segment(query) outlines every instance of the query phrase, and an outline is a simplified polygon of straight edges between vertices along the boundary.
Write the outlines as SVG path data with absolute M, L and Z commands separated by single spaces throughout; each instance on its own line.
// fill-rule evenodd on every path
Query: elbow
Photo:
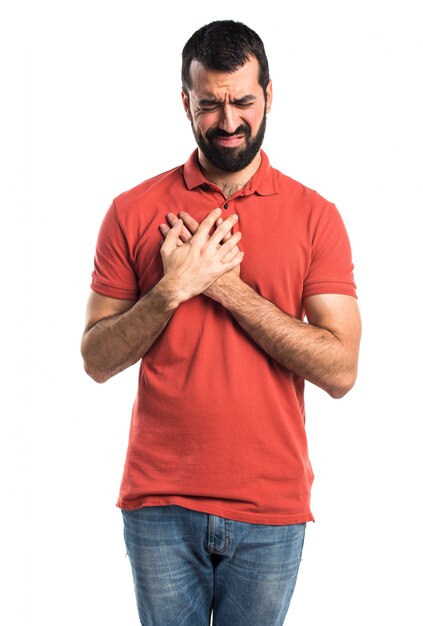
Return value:
M 348 372 L 339 377 L 333 385 L 326 389 L 326 390 L 331 397 L 335 399 L 340 399 L 346 395 L 353 387 L 355 383 L 357 375 L 357 371 L 351 371 L 353 372 Z
M 100 384 L 106 382 L 111 376 L 106 372 L 98 367 L 89 348 L 89 345 L 85 336 L 84 335 L 81 345 L 81 354 L 83 359 L 83 363 L 84 369 L 87 374 L 91 378 L 96 382 Z
M 340 386 L 335 388 L 335 387 L 328 390 L 328 394 L 334 399 L 340 399 L 342 398 L 350 391 L 351 387 L 342 387 Z
M 110 376 L 103 372 L 102 372 L 95 368 L 91 366 L 84 359 L 84 369 L 87 374 L 91 378 L 97 383 L 101 384 L 104 383 L 108 380 L 109 380 Z

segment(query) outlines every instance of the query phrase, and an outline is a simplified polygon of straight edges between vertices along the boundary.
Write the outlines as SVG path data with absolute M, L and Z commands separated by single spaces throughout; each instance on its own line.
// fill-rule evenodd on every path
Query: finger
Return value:
M 188 213 L 184 211 L 182 211 L 178 213 L 178 215 L 184 222 L 184 224 L 191 234 L 194 234 L 197 230 L 199 226 L 199 223 Z M 219 218 L 222 222 L 221 218 Z
M 216 225 L 216 227 L 220 226 L 223 222 L 223 219 L 221 217 L 217 220 Z M 229 233 L 223 238 L 221 243 L 224 242 L 229 239 L 230 235 L 230 233 Z
M 231 232 L 229 232 L 223 237 L 222 242 L 226 242 L 231 236 Z
M 190 240 L 192 235 L 190 231 L 184 226 L 183 227 L 181 233 L 181 239 L 184 243 Z M 178 217 L 174 214 L 169 212 L 166 216 L 170 225 L 173 227 L 176 223 L 178 221 Z
M 242 238 L 242 234 L 238 231 L 231 236 L 230 239 L 220 246 L 218 251 L 219 256 L 222 262 L 228 253 L 229 253 L 235 248 L 237 248 L 237 245 Z
M 169 252 L 180 245 L 179 240 L 180 235 L 182 230 L 183 224 L 182 220 L 178 220 L 176 224 L 168 231 L 161 249 L 165 252 Z
M 165 238 L 170 230 L 170 228 L 168 225 L 164 224 L 160 224 L 159 228 L 161 233 L 163 236 Z
M 223 262 L 225 266 L 226 271 L 229 271 L 234 268 L 241 264 L 244 257 L 244 251 L 238 251 L 236 255 L 230 260 L 226 262 Z
M 233 214 L 224 221 L 216 230 L 210 238 L 210 244 L 214 245 L 215 243 L 216 247 L 229 233 L 229 237 L 231 236 L 230 232 L 235 224 L 238 220 L 238 216 L 235 214 Z
M 235 256 L 239 253 L 240 249 L 239 249 L 238 245 L 235 245 L 230 251 L 225 254 L 225 255 L 221 260 L 221 262 L 226 263 L 230 261 L 235 258 Z
M 219 217 L 221 213 L 221 209 L 217 208 L 210 212 L 208 216 L 201 222 L 197 230 L 192 239 L 202 243 L 208 240 L 210 230 L 216 222 Z M 221 229 L 223 225 L 220 227 Z
M 167 235 L 170 230 L 171 230 L 169 226 L 165 224 L 161 224 L 159 227 L 161 233 L 165 239 Z M 184 245 L 184 240 L 183 242 L 181 235 L 177 243 L 178 248 L 179 247 L 183 245 Z

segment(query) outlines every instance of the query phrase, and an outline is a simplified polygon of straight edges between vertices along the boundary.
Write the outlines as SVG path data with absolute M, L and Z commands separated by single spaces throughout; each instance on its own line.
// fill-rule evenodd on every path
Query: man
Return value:
M 82 349 L 87 373 L 100 383 L 141 359 L 138 394 L 134 404 L 126 463 L 118 503 L 123 513 L 125 538 L 132 569 L 142 625 L 209 625 L 212 610 L 216 626 L 278 625 L 284 622 L 297 577 L 306 523 L 313 520 L 309 505 L 313 475 L 307 452 L 303 395 L 305 378 L 339 399 L 353 386 L 356 376 L 360 330 L 348 237 L 337 209 L 318 194 L 272 168 L 261 146 L 273 96 L 267 60 L 261 38 L 244 24 L 220 20 L 198 29 L 183 48 L 182 100 L 198 146 L 185 165 L 155 177 L 116 198 L 105 217 L 99 235 Z

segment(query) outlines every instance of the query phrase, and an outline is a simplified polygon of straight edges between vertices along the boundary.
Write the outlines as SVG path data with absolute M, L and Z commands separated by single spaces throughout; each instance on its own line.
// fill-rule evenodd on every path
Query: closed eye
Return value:
M 201 99 L 198 103 L 198 107 L 203 111 L 207 112 L 216 110 L 224 106 L 224 103 L 211 99 Z M 256 98 L 250 94 L 239 99 L 230 102 L 230 104 L 239 108 L 247 108 L 252 105 L 256 102 Z
M 200 110 L 205 111 L 211 111 L 219 109 L 222 105 L 220 103 L 216 103 L 214 104 L 204 105 L 200 106 Z

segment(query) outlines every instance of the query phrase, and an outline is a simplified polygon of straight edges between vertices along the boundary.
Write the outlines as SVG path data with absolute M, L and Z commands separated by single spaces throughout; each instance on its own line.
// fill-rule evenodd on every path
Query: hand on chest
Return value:
M 233 229 L 242 231 L 242 238 L 238 247 L 246 253 L 241 265 L 241 278 L 262 295 L 280 306 L 295 303 L 295 310 L 302 295 L 303 282 L 310 260 L 310 249 L 307 230 L 302 221 L 301 212 L 298 216 L 292 209 L 269 203 L 266 198 L 254 196 L 247 198 L 236 198 L 222 203 L 222 218 L 225 219 L 235 212 L 239 218 Z M 188 212 L 199 224 L 212 209 L 219 205 L 215 197 L 188 206 L 188 201 L 176 203 L 173 198 L 162 206 L 149 207 L 148 217 L 140 231 L 135 252 L 135 263 L 141 291 L 145 293 L 162 278 L 163 272 L 160 254 L 160 242 L 162 238 L 158 226 L 166 221 L 166 214 L 170 211 L 177 215 L 181 211 Z

